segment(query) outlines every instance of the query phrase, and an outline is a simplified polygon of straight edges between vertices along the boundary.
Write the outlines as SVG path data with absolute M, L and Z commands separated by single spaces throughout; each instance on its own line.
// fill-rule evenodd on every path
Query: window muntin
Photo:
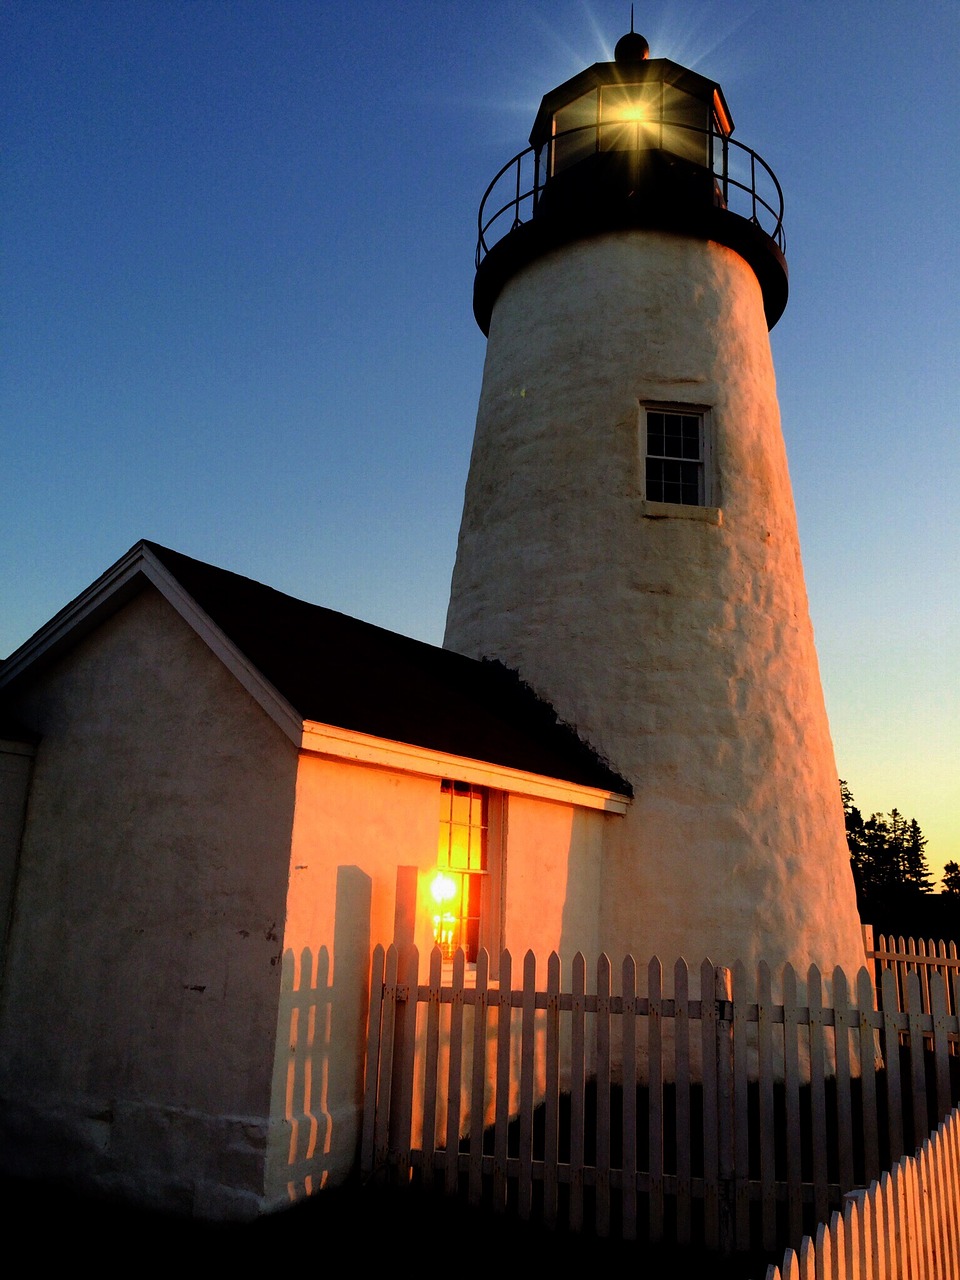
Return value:
M 468 963 L 475 963 L 481 942 L 481 925 L 488 868 L 488 827 L 489 797 L 485 789 L 445 779 L 441 783 L 437 871 L 431 884 L 434 907 L 434 940 L 448 961 L 461 946 Z
M 647 408 L 645 414 L 645 496 L 648 501 L 693 506 L 707 505 L 705 412 L 667 408 Z

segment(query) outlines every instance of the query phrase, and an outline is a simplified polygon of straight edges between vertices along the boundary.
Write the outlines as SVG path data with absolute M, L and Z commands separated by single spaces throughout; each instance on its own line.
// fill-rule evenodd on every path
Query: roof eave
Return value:
M 357 732 L 337 726 L 306 720 L 303 724 L 301 747 L 305 752 L 354 763 L 435 778 L 450 778 L 500 790 L 622 815 L 626 812 L 632 801 L 628 795 L 556 777 L 538 774 L 495 763 L 441 752 L 434 749 Z

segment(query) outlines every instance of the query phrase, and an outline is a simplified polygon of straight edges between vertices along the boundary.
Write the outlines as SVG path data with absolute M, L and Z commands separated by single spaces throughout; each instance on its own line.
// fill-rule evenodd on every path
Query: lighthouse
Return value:
M 762 157 L 733 139 L 733 118 L 719 84 L 667 59 L 651 59 L 645 38 L 632 31 L 617 43 L 614 62 L 594 64 L 544 96 L 528 147 L 497 174 L 481 203 L 473 311 L 489 341 L 445 632 L 445 647 L 514 669 L 634 787 L 630 811 L 606 827 L 599 892 L 592 884 L 598 937 L 608 954 L 782 966 L 858 969 L 864 957 L 833 753 L 809 613 L 768 333 L 786 306 L 788 286 L 780 186 Z M 572 866 L 565 892 L 584 894 Z

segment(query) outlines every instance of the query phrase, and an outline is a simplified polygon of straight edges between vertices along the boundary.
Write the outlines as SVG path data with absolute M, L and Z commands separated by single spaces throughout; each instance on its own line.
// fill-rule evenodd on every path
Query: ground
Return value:
M 48 1265 L 61 1261 L 75 1267 L 89 1261 L 108 1274 L 128 1274 L 137 1263 L 188 1265 L 187 1258 L 202 1265 L 206 1255 L 218 1271 L 235 1265 L 245 1271 L 282 1262 L 298 1270 L 304 1261 L 322 1267 L 326 1255 L 339 1268 L 348 1260 L 363 1269 L 384 1264 L 387 1274 L 423 1266 L 425 1275 L 448 1272 L 459 1277 L 490 1276 L 494 1266 L 501 1280 L 555 1267 L 558 1273 L 586 1266 L 593 1272 L 630 1267 L 645 1280 L 703 1275 L 715 1280 L 765 1280 L 765 1258 L 723 1260 L 694 1251 L 555 1234 L 539 1227 L 471 1210 L 468 1206 L 443 1197 L 376 1187 L 355 1187 L 323 1192 L 308 1202 L 247 1225 L 219 1225 L 174 1218 L 138 1209 L 124 1208 L 80 1194 L 71 1188 L 6 1179 L 0 1182 L 9 1240 L 30 1241 L 34 1257 Z

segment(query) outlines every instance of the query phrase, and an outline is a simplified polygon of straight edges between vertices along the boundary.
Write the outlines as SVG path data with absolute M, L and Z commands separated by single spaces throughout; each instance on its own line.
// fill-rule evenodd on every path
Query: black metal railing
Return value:
M 556 170 L 558 174 L 569 172 L 590 153 L 639 153 L 660 150 L 686 159 L 685 152 L 696 152 L 708 162 L 694 166 L 713 176 L 713 203 L 752 222 L 774 240 L 782 253 L 786 250 L 783 223 L 783 194 L 775 173 L 755 151 L 715 131 L 669 121 L 656 123 L 609 121 L 578 127 L 556 135 L 539 148 L 529 147 L 507 162 L 490 183 L 482 199 L 478 214 L 477 268 L 491 248 L 511 231 L 534 218 L 549 182 L 558 143 L 573 143 L 579 159 Z M 630 128 L 636 129 L 635 146 L 624 145 L 624 136 Z

